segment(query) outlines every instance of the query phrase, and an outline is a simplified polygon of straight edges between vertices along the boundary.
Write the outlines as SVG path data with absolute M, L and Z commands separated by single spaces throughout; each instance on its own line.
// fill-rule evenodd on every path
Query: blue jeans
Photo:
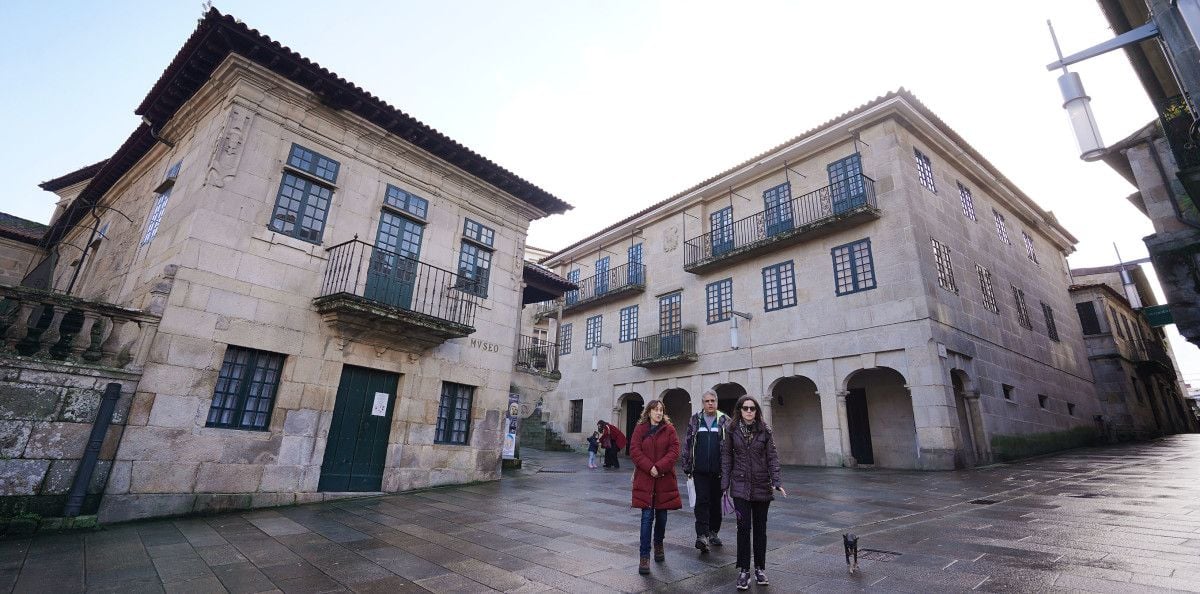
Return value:
M 598 454 L 594 451 L 588 451 L 588 463 L 589 467 L 595 466 L 596 454 Z
M 667 510 L 656 510 L 648 508 L 642 509 L 640 543 L 640 557 L 649 557 L 651 549 L 651 531 L 653 527 L 653 542 L 658 543 L 663 541 L 665 537 L 665 526 L 667 518 Z

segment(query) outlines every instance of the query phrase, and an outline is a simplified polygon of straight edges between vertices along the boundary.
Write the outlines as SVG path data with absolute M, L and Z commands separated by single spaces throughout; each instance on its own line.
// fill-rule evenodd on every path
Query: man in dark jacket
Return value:
M 682 458 L 682 467 L 686 475 L 693 479 L 696 492 L 695 516 L 697 537 L 694 545 L 702 553 L 708 553 L 710 546 L 723 546 L 718 534 L 721 526 L 721 447 L 730 418 L 717 409 L 717 394 L 710 389 L 702 395 L 702 411 L 692 415 L 689 421 Z

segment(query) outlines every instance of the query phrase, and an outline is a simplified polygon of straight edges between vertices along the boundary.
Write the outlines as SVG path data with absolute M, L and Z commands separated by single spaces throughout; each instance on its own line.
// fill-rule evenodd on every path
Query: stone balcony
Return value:
M 776 206 L 753 214 L 686 241 L 684 245 L 684 270 L 696 274 L 720 268 L 769 251 L 818 237 L 880 217 L 873 180 L 863 175 L 859 175 L 783 202 Z
M 466 337 L 475 331 L 473 323 L 481 292 L 475 281 L 426 263 L 375 247 L 356 238 L 328 249 L 329 258 L 320 296 L 314 299 L 314 307 L 342 339 L 384 346 L 407 352 L 423 352 L 450 339 Z

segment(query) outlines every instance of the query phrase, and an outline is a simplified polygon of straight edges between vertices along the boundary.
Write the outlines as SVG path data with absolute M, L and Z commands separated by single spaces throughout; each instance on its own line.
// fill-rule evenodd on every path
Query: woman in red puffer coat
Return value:
M 665 558 L 663 544 L 667 511 L 681 508 L 682 504 L 674 468 L 680 454 L 680 445 L 676 430 L 665 414 L 664 404 L 658 400 L 652 400 L 646 405 L 630 440 L 631 457 L 635 464 L 632 489 L 632 507 L 642 509 L 639 574 L 648 574 L 652 531 L 655 562 L 662 562 Z

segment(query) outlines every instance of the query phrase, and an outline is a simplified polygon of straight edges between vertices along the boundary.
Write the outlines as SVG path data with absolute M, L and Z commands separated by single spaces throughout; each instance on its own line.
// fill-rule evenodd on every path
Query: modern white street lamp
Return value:
M 591 371 L 595 372 L 598 371 L 598 353 L 600 348 L 605 348 L 612 349 L 611 343 L 604 343 L 602 342 L 595 345 L 592 350 L 591 365 Z
M 731 319 L 730 334 L 731 350 L 737 350 L 740 348 L 738 331 L 738 318 L 740 317 L 749 320 L 753 319 L 751 314 L 731 310 Z
M 1105 151 L 1096 121 L 1090 106 L 1090 97 L 1086 94 L 1079 74 L 1067 70 L 1052 24 L 1048 19 L 1047 23 L 1063 73 L 1057 78 L 1064 101 L 1063 107 L 1066 111 L 1080 151 L 1080 158 L 1086 161 L 1095 161 L 1102 157 Z

